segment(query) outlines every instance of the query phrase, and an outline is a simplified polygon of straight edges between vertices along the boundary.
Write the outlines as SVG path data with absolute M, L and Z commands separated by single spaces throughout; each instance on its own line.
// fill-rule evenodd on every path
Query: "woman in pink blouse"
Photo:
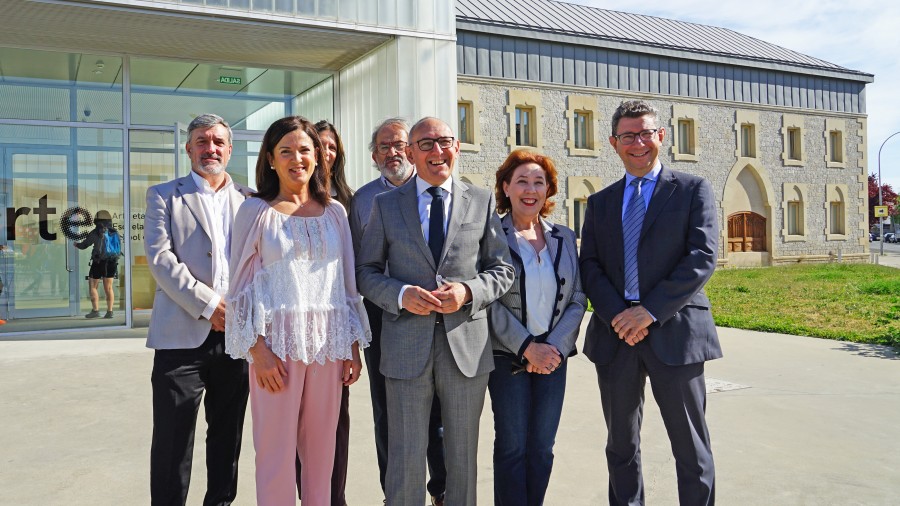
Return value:
M 356 382 L 361 370 L 359 347 L 368 345 L 370 334 L 364 308 L 355 283 L 353 251 L 345 209 L 329 197 L 323 149 L 312 122 L 296 115 L 273 122 L 264 136 L 256 169 L 257 193 L 241 205 L 233 225 L 225 348 L 232 357 L 246 358 L 250 363 L 250 397 L 256 460 L 257 504 L 262 505 L 294 504 L 294 460 L 297 455 L 303 463 L 301 481 L 304 506 L 328 506 L 341 387 Z

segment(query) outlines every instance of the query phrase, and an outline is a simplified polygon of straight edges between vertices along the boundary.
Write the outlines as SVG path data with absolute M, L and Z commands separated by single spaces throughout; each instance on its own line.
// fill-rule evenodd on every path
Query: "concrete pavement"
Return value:
M 729 505 L 896 505 L 900 496 L 900 440 L 896 435 L 900 411 L 900 356 L 891 348 L 720 328 L 726 358 L 708 363 L 708 416 L 717 466 L 719 503 Z M 151 351 L 143 347 L 144 329 L 62 338 L 0 342 L 0 505 L 148 505 Z M 556 461 L 547 498 L 547 505 L 604 505 L 607 475 L 603 453 L 605 433 L 599 406 L 599 393 L 592 364 L 579 354 L 570 362 L 567 395 L 556 448 Z M 380 505 L 382 497 L 377 476 L 368 388 L 365 378 L 351 388 L 351 456 L 347 495 L 350 506 Z M 674 464 L 659 414 L 648 388 L 642 443 L 648 505 L 677 504 Z M 492 416 L 488 400 L 481 422 L 478 493 L 480 505 L 492 504 Z M 238 505 L 255 504 L 252 440 L 247 429 L 241 462 Z M 200 504 L 205 482 L 202 431 L 197 437 L 190 504 Z

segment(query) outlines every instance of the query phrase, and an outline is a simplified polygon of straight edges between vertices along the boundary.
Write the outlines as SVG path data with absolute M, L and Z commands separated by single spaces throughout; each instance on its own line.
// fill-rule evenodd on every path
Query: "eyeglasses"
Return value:
M 431 151 L 436 143 L 442 149 L 449 149 L 453 144 L 456 138 L 452 137 L 442 137 L 438 138 L 423 138 L 414 142 L 421 151 Z
M 389 144 L 379 144 L 377 147 L 377 151 L 381 154 L 387 154 L 393 149 L 398 152 L 403 152 L 408 144 L 407 142 L 403 141 L 399 141 Z
M 655 134 L 660 130 L 658 129 L 649 129 L 636 133 L 630 132 L 612 136 L 624 145 L 631 145 L 636 141 L 638 137 L 645 143 L 650 142 Z

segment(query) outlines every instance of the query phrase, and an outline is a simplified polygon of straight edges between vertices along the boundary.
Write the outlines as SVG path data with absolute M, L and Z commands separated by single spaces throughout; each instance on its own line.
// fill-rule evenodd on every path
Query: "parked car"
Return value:
M 875 234 L 871 232 L 869 234 L 869 242 L 873 242 L 875 239 Z
M 897 242 L 896 235 L 893 233 L 884 233 L 884 242 L 889 243 L 893 243 Z

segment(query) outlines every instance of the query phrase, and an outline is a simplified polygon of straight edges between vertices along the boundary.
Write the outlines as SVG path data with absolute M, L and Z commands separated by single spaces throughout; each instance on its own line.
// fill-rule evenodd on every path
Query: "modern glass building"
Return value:
M 51 1 L 7 0 L 0 18 L 0 210 L 6 227 L 0 236 L 0 277 L 4 286 L 0 299 L 0 337 L 59 331 L 139 326 L 148 319 L 156 287 L 148 271 L 143 251 L 144 194 L 148 186 L 187 174 L 190 168 L 184 149 L 186 125 L 198 114 L 212 111 L 224 117 L 234 128 L 234 150 L 228 171 L 238 182 L 253 184 L 253 171 L 262 133 L 273 120 L 292 113 L 335 122 L 348 149 L 348 169 L 351 185 L 357 187 L 374 176 L 367 148 L 371 128 L 383 118 L 399 114 L 411 118 L 431 115 L 456 120 L 456 55 L 453 0 L 141 0 Z M 73 246 L 93 228 L 92 219 L 99 210 L 109 211 L 124 240 L 124 254 L 114 288 L 116 298 L 114 319 L 84 319 L 90 308 L 87 277 L 90 252 Z

